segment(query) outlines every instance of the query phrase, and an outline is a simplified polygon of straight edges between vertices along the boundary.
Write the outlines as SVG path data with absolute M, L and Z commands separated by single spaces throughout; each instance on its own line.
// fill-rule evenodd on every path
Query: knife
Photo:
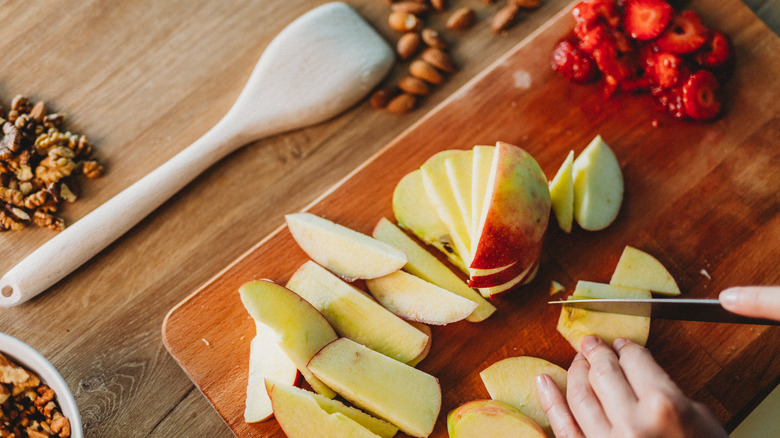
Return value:
M 577 299 L 561 301 L 551 301 L 547 304 L 561 305 L 569 307 L 595 311 L 649 317 L 659 319 L 733 323 L 767 325 L 780 325 L 780 321 L 742 316 L 729 312 L 722 307 L 718 299 L 689 299 L 667 298 L 654 298 L 650 299 Z

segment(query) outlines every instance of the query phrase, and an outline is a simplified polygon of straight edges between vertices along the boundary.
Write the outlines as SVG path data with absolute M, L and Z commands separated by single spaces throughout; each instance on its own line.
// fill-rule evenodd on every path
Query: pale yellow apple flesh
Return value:
M 432 330 L 428 325 L 421 323 L 413 321 L 408 321 L 410 325 L 412 325 L 423 333 L 428 336 L 428 342 L 424 350 L 416 357 L 413 360 L 406 362 L 409 366 L 416 366 L 423 360 L 427 357 L 430 352 L 432 344 Z
M 271 328 L 279 337 L 279 345 L 296 366 L 306 380 L 316 392 L 331 398 L 336 394 L 325 384 L 315 377 L 306 367 L 311 357 L 323 347 L 337 338 L 337 334 L 324 317 L 312 305 L 295 293 L 284 287 L 267 280 L 259 280 L 244 284 L 238 290 L 244 306 L 252 318 L 261 322 Z
M 298 213 L 285 215 L 287 225 L 293 237 L 298 244 L 310 258 L 341 277 L 348 279 L 363 279 L 380 277 L 401 269 L 406 262 L 406 255 L 401 251 L 371 237 L 310 213 Z
M 403 269 L 408 272 L 460 296 L 477 303 L 477 307 L 465 320 L 472 322 L 478 322 L 487 318 L 495 312 L 496 308 L 473 289 L 469 288 L 465 282 L 434 256 L 408 236 L 399 228 L 385 218 L 381 218 L 373 232 L 373 237 L 404 251 L 407 255 L 408 262 Z
M 426 281 L 405 271 L 398 271 L 383 277 L 367 280 L 366 285 L 369 291 L 377 300 L 383 306 L 395 314 L 405 319 L 435 325 L 445 325 L 465 319 L 476 309 L 477 303 Z
M 444 160 L 444 164 L 445 170 L 450 186 L 467 233 L 471 236 L 471 211 L 472 205 L 471 196 L 471 192 L 473 157 L 473 151 L 468 150 L 452 156 Z
M 480 372 L 480 376 L 486 388 L 492 399 L 504 402 L 516 408 L 531 419 L 543 429 L 551 434 L 550 423 L 540 401 L 536 388 L 535 380 L 538 375 L 545 374 L 549 375 L 565 395 L 567 379 L 567 372 L 562 368 L 544 359 L 527 356 L 505 358 L 497 362 Z
M 505 283 L 496 286 L 479 288 L 480 293 L 485 297 L 489 298 L 508 291 L 515 287 L 524 285 L 530 283 L 535 277 L 538 271 L 539 266 L 538 262 L 528 271 L 524 271 L 514 278 Z
M 531 419 L 510 405 L 494 400 L 475 400 L 464 404 L 449 413 L 447 419 L 448 434 L 450 438 L 546 438 L 545 432 Z
M 595 334 L 602 338 L 608 345 L 612 345 L 615 339 L 622 337 L 627 338 L 640 345 L 645 345 L 648 338 L 650 326 L 650 318 L 638 316 L 613 314 L 566 307 L 562 307 L 557 329 L 576 351 L 580 352 L 582 339 L 589 334 Z M 615 286 L 599 283 L 580 281 L 577 285 L 575 291 L 568 299 L 636 298 L 643 299 L 651 299 L 651 294 L 648 290 Z
M 491 170 L 492 163 L 495 150 L 494 146 L 477 145 L 473 148 L 472 169 L 472 182 L 471 191 L 472 209 L 471 224 L 469 228 L 471 231 L 471 240 L 476 243 L 479 237 L 475 235 L 478 227 L 481 214 L 487 189 L 487 184 Z M 476 247 L 476 245 L 472 245 L 472 252 Z M 482 276 L 488 273 L 481 273 Z
M 423 182 L 421 169 L 416 169 L 403 177 L 396 186 L 393 193 L 392 203 L 394 215 L 400 227 L 410 231 L 420 239 L 426 243 L 433 246 L 447 256 L 450 262 L 467 275 L 468 269 L 457 251 L 447 228 L 439 218 L 435 208 L 428 198 Z
M 623 175 L 618 161 L 614 153 L 601 137 L 597 136 L 574 161 L 573 165 L 574 191 L 574 217 L 577 223 L 585 230 L 594 231 L 604 229 L 616 219 L 622 203 L 624 188 Z
M 269 378 L 290 385 L 295 385 L 299 372 L 296 366 L 279 345 L 280 338 L 271 328 L 259 321 L 255 320 L 256 326 L 256 335 L 252 340 L 250 344 L 249 369 L 247 383 L 247 394 L 244 418 L 247 423 L 251 423 L 263 421 L 273 416 L 272 404 L 265 387 L 265 379 Z
M 570 233 L 573 225 L 574 209 L 574 189 L 573 170 L 574 152 L 570 151 L 566 158 L 551 182 L 550 181 L 549 187 L 552 205 L 552 209 L 560 228 L 566 233 Z
M 272 401 L 273 408 L 277 422 L 288 438 L 309 438 L 313 437 L 332 438 L 342 438 L 349 437 L 362 438 L 391 437 L 398 431 L 393 426 L 381 420 L 372 418 L 366 414 L 337 402 L 299 388 L 268 379 L 265 384 Z M 354 418 L 362 414 L 361 420 L 372 419 L 371 424 L 381 425 L 384 435 L 373 432 Z M 330 404 L 321 405 L 320 401 L 326 401 Z
M 412 361 L 420 355 L 429 343 L 429 337 L 395 315 L 363 293 L 312 261 L 307 261 L 291 277 L 286 286 L 314 306 L 330 323 L 339 335 L 349 338 L 402 362 Z
M 610 281 L 610 285 L 632 287 L 650 290 L 652 292 L 664 295 L 673 296 L 680 295 L 680 290 L 673 277 L 668 271 L 656 258 L 645 252 L 630 246 L 626 246 L 620 258 Z
M 393 424 L 406 434 L 415 437 L 427 437 L 432 431 L 441 408 L 441 391 L 437 378 L 372 350 L 346 338 L 340 338 L 324 348 L 313 357 L 308 366 L 310 371 L 335 390 L 349 402 Z

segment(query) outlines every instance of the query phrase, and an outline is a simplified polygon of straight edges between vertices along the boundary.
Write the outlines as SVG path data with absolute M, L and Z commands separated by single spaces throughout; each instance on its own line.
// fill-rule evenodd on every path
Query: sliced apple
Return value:
M 244 418 L 247 423 L 251 423 L 263 421 L 271 417 L 273 413 L 271 402 L 264 383 L 266 378 L 281 382 L 288 385 L 295 385 L 299 372 L 296 366 L 279 345 L 280 338 L 271 328 L 259 321 L 255 320 L 256 326 L 256 335 L 250 343 L 249 370 L 248 374 L 246 403 Z
M 611 285 L 631 287 L 646 289 L 659 294 L 671 296 L 680 295 L 680 290 L 673 277 L 668 271 L 656 258 L 645 252 L 630 246 L 626 246 L 620 258 L 610 281 Z
M 597 136 L 583 151 L 573 163 L 574 192 L 574 217 L 577 223 L 585 230 L 594 231 L 604 229 L 616 219 L 622 203 L 624 188 L 623 175 L 617 159 L 614 153 L 601 137 Z
M 410 366 L 416 367 L 421 361 L 425 359 L 430 352 L 432 344 L 432 330 L 428 325 L 414 321 L 407 321 L 413 326 L 428 336 L 428 342 L 426 346 L 422 352 L 416 357 L 412 361 L 405 362 Z
M 373 232 L 373 237 L 389 244 L 405 252 L 408 260 L 403 269 L 408 272 L 460 296 L 477 303 L 477 308 L 465 319 L 471 322 L 478 322 L 487 318 L 495 312 L 496 308 L 473 289 L 472 289 L 452 271 L 434 256 L 422 247 L 386 218 L 381 218 Z
M 548 438 L 544 431 L 531 419 L 510 405 L 496 400 L 475 400 L 464 404 L 450 412 L 447 417 L 447 425 L 449 438 L 469 438 L 480 437 L 503 438 Z
M 330 323 L 339 335 L 349 338 L 402 362 L 410 362 L 419 356 L 429 343 L 429 338 L 419 330 L 386 309 L 361 291 L 346 283 L 330 272 L 312 261 L 308 261 L 299 267 L 287 283 L 288 288 L 298 294 L 315 307 Z
M 427 437 L 432 431 L 441 408 L 441 391 L 438 380 L 433 376 L 381 354 L 346 338 L 340 338 L 320 350 L 311 360 L 308 366 L 309 370 L 334 389 L 349 402 L 399 427 L 402 432 L 414 437 Z
M 480 372 L 480 376 L 486 388 L 492 399 L 504 402 L 516 408 L 531 419 L 549 434 L 552 432 L 549 421 L 540 401 L 536 388 L 535 380 L 538 375 L 543 374 L 549 375 L 565 395 L 567 379 L 567 372 L 562 368 L 544 359 L 527 356 L 505 358 L 497 362 Z
M 552 205 L 552 209 L 560 228 L 566 233 L 570 233 L 572 228 L 574 213 L 574 193 L 573 170 L 574 152 L 570 151 L 567 157 L 550 183 L 549 187 Z
M 416 169 L 403 177 L 397 185 L 393 193 L 393 211 L 400 227 L 410 231 L 420 239 L 426 243 L 433 246 L 447 256 L 450 262 L 467 275 L 468 270 L 460 255 L 454 245 L 449 232 L 444 224 L 439 218 L 433 205 L 426 194 L 420 169 Z
M 442 288 L 404 271 L 398 271 L 383 277 L 366 280 L 366 285 L 369 291 L 377 300 L 383 306 L 398 316 L 409 320 L 436 325 L 444 325 L 462 320 L 469 316 L 477 308 L 477 303 Z
M 337 334 L 324 317 L 312 305 L 295 293 L 284 287 L 267 280 L 259 280 L 244 284 L 238 290 L 244 306 L 252 318 L 270 327 L 279 337 L 279 345 L 296 366 L 306 380 L 315 391 L 330 398 L 334 397 L 335 393 L 309 371 L 306 366 L 312 356 L 323 347 L 337 338 Z
M 649 334 L 650 324 L 650 318 L 638 316 L 614 314 L 563 307 L 558 323 L 557 329 L 576 351 L 580 351 L 582 339 L 589 334 L 597 335 L 610 345 L 619 337 L 625 337 L 640 345 L 645 345 Z M 647 290 L 583 281 L 579 281 L 573 294 L 568 299 L 638 298 L 643 299 L 651 299 L 651 293 Z
M 345 279 L 363 279 L 380 277 L 401 269 L 406 262 L 406 256 L 402 251 L 368 236 L 310 213 L 298 213 L 285 215 L 288 227 L 297 243 L 311 259 Z
M 496 148 L 492 146 L 478 145 L 473 148 L 472 169 L 472 183 L 471 190 L 472 210 L 471 224 L 469 228 L 471 231 L 471 240 L 476 243 L 480 237 L 475 235 L 478 227 L 481 214 L 487 189 L 487 183 L 490 175 L 493 158 Z M 472 245 L 472 251 L 476 249 L 476 245 Z
M 444 160 L 445 171 L 454 197 L 458 208 L 462 217 L 466 232 L 471 236 L 471 210 L 472 206 L 471 197 L 472 172 L 473 158 L 473 151 L 469 150 L 452 156 Z
M 379 437 L 390 438 L 398 431 L 395 427 L 388 423 L 370 416 L 358 410 L 308 391 L 268 379 L 266 383 L 267 391 L 271 398 L 276 419 L 285 434 L 289 438 L 309 438 L 313 437 L 334 438 L 352 437 L 361 438 L 374 438 Z M 376 433 L 360 422 L 355 417 L 376 427 L 381 428 L 382 434 Z
M 508 291 L 515 287 L 527 284 L 533 280 L 537 274 L 539 265 L 537 260 L 537 262 L 530 271 L 531 272 L 525 271 L 509 281 L 505 283 L 496 286 L 479 288 L 480 293 L 485 297 L 489 298 Z

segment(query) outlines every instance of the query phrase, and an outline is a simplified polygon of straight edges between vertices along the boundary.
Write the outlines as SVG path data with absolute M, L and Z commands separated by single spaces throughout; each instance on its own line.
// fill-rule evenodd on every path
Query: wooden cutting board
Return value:
M 547 306 L 549 285 L 554 279 L 571 291 L 578 280 L 608 281 L 625 244 L 653 253 L 673 273 L 686 297 L 714 297 L 725 287 L 741 284 L 780 284 L 780 196 L 780 41 L 739 0 L 693 1 L 690 6 L 700 12 L 706 24 L 724 30 L 733 37 L 738 55 L 736 73 L 727 85 L 727 115 L 709 125 L 678 121 L 654 111 L 651 97 L 621 95 L 605 101 L 598 86 L 574 86 L 550 70 L 550 53 L 555 43 L 574 25 L 567 8 L 307 208 L 311 212 L 368 234 L 382 216 L 393 219 L 390 196 L 397 181 L 437 151 L 505 141 L 523 147 L 534 156 L 551 179 L 571 148 L 578 154 L 596 134 L 601 134 L 614 150 L 622 166 L 627 187 L 624 204 L 616 222 L 601 232 L 574 231 L 568 236 L 551 221 L 539 274 L 532 284 L 495 299 L 498 311 L 482 324 L 463 322 L 433 329 L 433 348 L 419 368 L 440 378 L 444 404 L 433 436 L 446 436 L 445 413 L 466 401 L 489 397 L 477 373 L 504 357 L 523 355 L 541 357 L 567 368 L 575 352 L 555 330 L 559 309 Z M 244 282 L 265 277 L 284 284 L 297 267 L 308 259 L 283 225 L 172 310 L 162 327 L 165 346 L 238 436 L 284 436 L 274 420 L 249 426 L 243 420 L 248 353 L 255 326 L 241 304 L 237 290 Z M 780 380 L 780 328 L 687 322 L 653 321 L 648 348 L 688 395 L 707 404 L 730 429 Z

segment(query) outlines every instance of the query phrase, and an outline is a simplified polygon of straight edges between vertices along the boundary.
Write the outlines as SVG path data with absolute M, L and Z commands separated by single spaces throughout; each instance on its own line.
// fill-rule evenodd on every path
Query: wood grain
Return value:
M 650 251 L 669 268 L 688 297 L 712 297 L 725 287 L 737 284 L 778 283 L 780 276 L 772 267 L 780 240 L 776 175 L 780 172 L 780 153 L 774 145 L 780 114 L 779 90 L 780 42 L 741 2 L 725 1 L 717 9 L 692 1 L 692 8 L 702 11 L 705 21 L 732 34 L 740 56 L 737 70 L 730 84 L 727 116 L 711 124 L 681 122 L 652 111 L 650 97 L 618 96 L 606 102 L 596 86 L 573 86 L 551 71 L 548 61 L 550 47 L 573 26 L 566 10 L 457 93 L 306 209 L 368 234 L 381 216 L 392 217 L 390 197 L 397 181 L 438 150 L 504 141 L 520 145 L 535 156 L 550 178 L 571 148 L 578 154 L 596 134 L 601 134 L 614 149 L 623 167 L 627 186 L 625 204 L 616 222 L 604 232 L 590 233 L 577 229 L 570 236 L 551 226 L 539 275 L 533 284 L 495 300 L 499 312 L 480 324 L 461 323 L 433 329 L 433 349 L 419 367 L 440 379 L 444 398 L 442 413 L 433 436 L 446 436 L 445 413 L 463 402 L 488 396 L 477 374 L 488 365 L 507 356 L 526 355 L 541 357 L 567 368 L 575 352 L 554 329 L 559 311 L 546 305 L 548 284 L 554 279 L 572 290 L 577 280 L 607 281 L 624 246 L 628 244 Z M 268 278 L 283 283 L 306 258 L 283 226 L 170 312 L 164 327 L 164 340 L 171 352 L 238 436 L 283 436 L 274 421 L 248 426 L 242 419 L 249 342 L 255 330 L 241 304 L 236 291 L 241 284 L 254 278 Z M 658 321 L 653 323 L 649 348 L 686 393 L 709 405 L 726 425 L 733 426 L 760 395 L 780 379 L 778 328 Z M 748 84 L 764 84 L 760 92 Z

